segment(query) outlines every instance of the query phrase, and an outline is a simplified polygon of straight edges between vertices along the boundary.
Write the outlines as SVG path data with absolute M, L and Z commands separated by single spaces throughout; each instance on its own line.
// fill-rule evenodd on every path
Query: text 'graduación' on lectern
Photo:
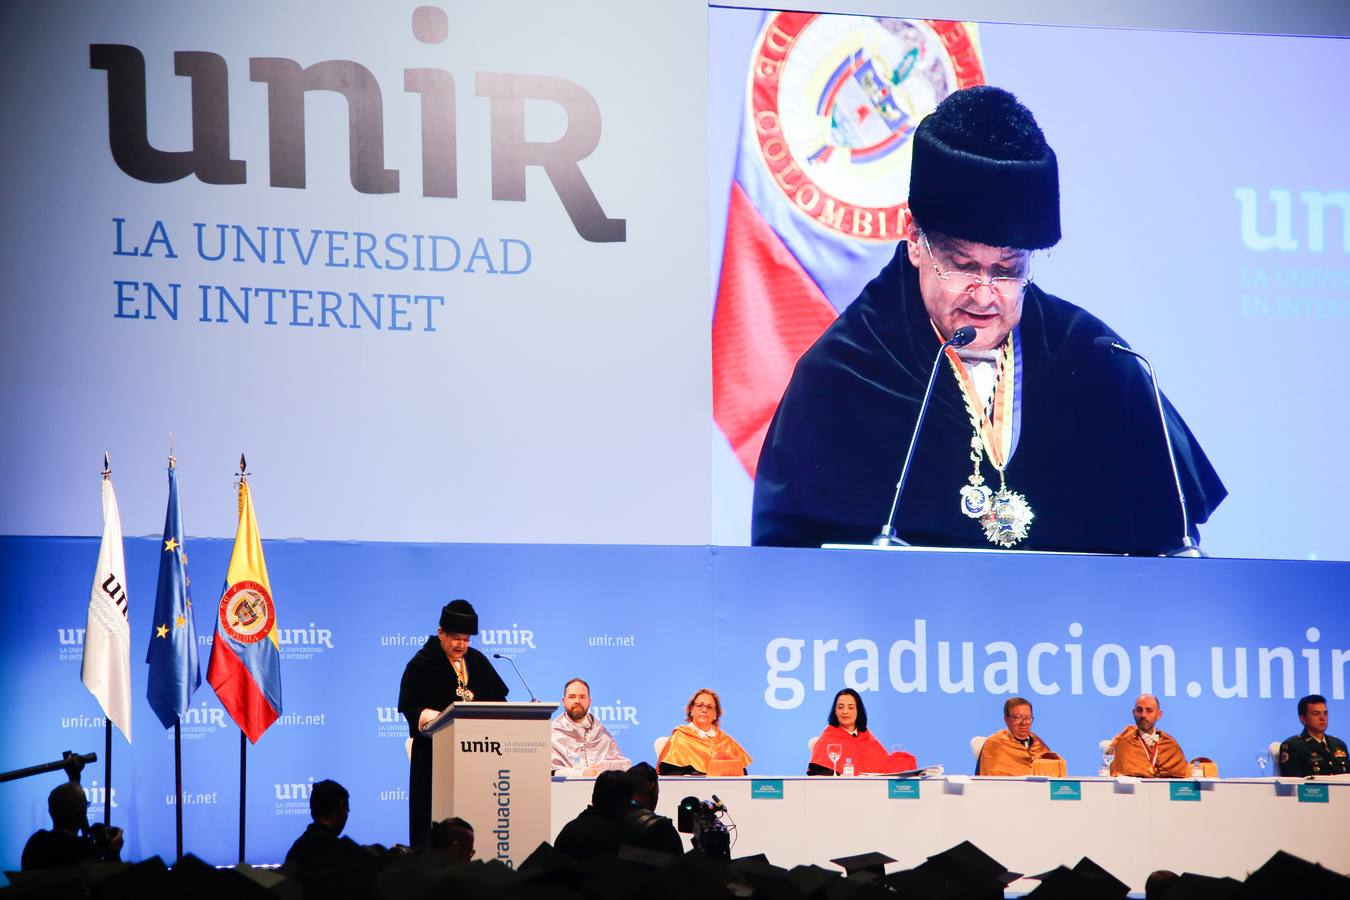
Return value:
M 550 840 L 550 722 L 557 704 L 538 702 L 463 702 L 451 704 L 424 729 L 432 739 L 432 821 L 458 816 L 474 827 L 477 859 L 496 859 L 513 868 L 522 861 L 543 841 Z

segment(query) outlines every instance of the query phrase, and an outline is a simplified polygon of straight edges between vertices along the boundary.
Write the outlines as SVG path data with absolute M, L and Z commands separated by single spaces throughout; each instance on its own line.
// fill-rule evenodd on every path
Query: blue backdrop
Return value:
M 973 553 L 860 553 L 747 548 L 422 544 L 267 541 L 265 548 L 282 630 L 284 716 L 249 752 L 249 859 L 276 862 L 306 823 L 309 784 L 331 776 L 353 792 L 349 832 L 361 842 L 406 840 L 406 727 L 394 708 L 402 666 L 432 630 L 443 602 L 468 596 L 480 611 L 479 648 L 512 656 L 541 698 L 554 703 L 573 674 L 589 679 L 595 708 L 630 757 L 652 759 L 652 741 L 674 727 L 692 690 L 711 685 L 723 696 L 726 728 L 754 755 L 753 774 L 791 774 L 805 771 L 807 738 L 820 732 L 834 691 L 848 683 L 863 691 L 874 730 L 886 744 L 902 743 L 924 763 L 970 771 L 969 737 L 1001 728 L 1001 700 L 1019 692 L 1035 702 L 1036 731 L 1067 758 L 1071 774 L 1094 774 L 1098 742 L 1127 724 L 1133 698 L 1148 681 L 1165 709 L 1163 723 L 1189 754 L 1213 756 L 1225 775 L 1254 775 L 1256 749 L 1298 730 L 1293 699 L 1315 689 L 1329 696 L 1335 733 L 1350 659 L 1350 564 L 1235 560 L 1158 560 Z M 103 752 L 102 719 L 96 702 L 79 682 L 81 632 L 97 541 L 91 538 L 0 538 L 8 627 L 0 635 L 0 706 L 10 714 L 0 770 L 55 759 L 63 749 Z M 174 852 L 172 741 L 143 700 L 158 540 L 129 538 L 126 545 L 133 635 L 134 746 L 114 736 L 113 822 L 127 829 L 127 857 Z M 220 864 L 236 858 L 239 734 L 205 684 L 183 729 L 187 849 Z M 0 867 L 15 868 L 25 835 L 46 824 L 45 797 L 59 775 L 0 785 Z M 230 541 L 188 539 L 203 663 L 209 654 L 210 614 L 227 564 Z M 83 778 L 102 817 L 102 761 Z M 514 700 L 528 697 L 509 665 L 500 664 Z

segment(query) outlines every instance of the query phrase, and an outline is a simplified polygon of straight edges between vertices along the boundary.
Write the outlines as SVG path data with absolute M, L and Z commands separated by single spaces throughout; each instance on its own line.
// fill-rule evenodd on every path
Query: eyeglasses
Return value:
M 1010 716 L 1004 717 L 1009 721 L 1018 724 L 1028 724 L 1032 722 L 1035 716 L 1030 715 L 1020 715 L 1018 716 Z
M 713 704 L 701 703 L 696 703 L 692 705 L 692 709 L 698 709 L 708 711 L 714 711 L 717 707 Z
M 1025 277 L 1001 276 L 985 279 L 981 273 L 960 271 L 952 268 L 944 268 L 939 263 L 939 257 L 932 249 L 927 235 L 923 234 L 921 239 L 924 247 L 932 260 L 932 268 L 942 282 L 944 291 L 955 294 L 964 294 L 975 290 L 982 286 L 986 286 L 1001 297 L 1006 299 L 1017 296 L 1032 280 L 1032 274 L 1030 270 L 1030 256 L 1027 257 L 1028 270 Z

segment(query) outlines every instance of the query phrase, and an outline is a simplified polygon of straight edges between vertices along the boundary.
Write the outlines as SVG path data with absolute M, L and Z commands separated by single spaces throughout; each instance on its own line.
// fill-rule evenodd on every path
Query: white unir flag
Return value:
M 118 506 L 110 477 L 102 481 L 104 524 L 97 567 L 92 587 L 83 646 L 82 682 L 98 700 L 106 716 L 131 742 L 130 634 L 127 612 L 127 596 L 122 531 Z

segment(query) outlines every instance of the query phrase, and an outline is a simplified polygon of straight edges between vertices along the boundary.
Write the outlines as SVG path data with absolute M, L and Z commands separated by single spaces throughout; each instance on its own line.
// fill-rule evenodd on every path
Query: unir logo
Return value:
M 611 730 L 620 730 L 639 725 L 637 706 L 624 705 L 621 700 L 616 700 L 614 704 L 605 706 L 593 705 L 591 711 L 595 718 Z
M 527 168 L 541 167 L 580 237 L 591 242 L 625 242 L 626 220 L 607 217 L 578 163 L 597 149 L 601 135 L 601 110 L 593 95 L 573 80 L 547 75 L 474 72 L 474 94 L 488 103 L 491 196 L 494 201 L 526 201 Z M 234 185 L 247 182 L 249 162 L 233 158 L 230 139 L 231 101 L 229 86 L 229 62 L 217 53 L 185 50 L 173 52 L 174 74 L 191 80 L 192 147 L 188 150 L 163 150 L 152 145 L 144 56 L 137 47 L 119 44 L 90 44 L 89 67 L 107 72 L 109 143 L 114 162 L 129 177 L 152 184 L 170 183 L 194 174 L 203 184 Z M 268 141 L 267 182 L 274 188 L 306 189 L 306 96 L 313 92 L 334 92 L 345 98 L 348 114 L 346 134 L 325 136 L 325 140 L 348 145 L 349 182 L 361 194 L 399 193 L 402 173 L 385 167 L 384 90 L 370 69 L 354 60 L 322 60 L 305 67 L 293 59 L 268 56 L 247 59 L 249 80 L 266 86 L 266 110 L 248 110 L 245 121 L 266 131 Z M 404 69 L 401 89 L 420 98 L 420 134 L 411 137 L 420 144 L 422 197 L 453 199 L 458 196 L 458 125 L 455 76 L 437 67 Z M 527 141 L 526 101 L 557 103 L 567 115 L 565 132 L 553 142 Z M 415 38 L 425 44 L 443 43 L 449 35 L 445 11 L 427 5 L 413 12 L 412 27 Z

